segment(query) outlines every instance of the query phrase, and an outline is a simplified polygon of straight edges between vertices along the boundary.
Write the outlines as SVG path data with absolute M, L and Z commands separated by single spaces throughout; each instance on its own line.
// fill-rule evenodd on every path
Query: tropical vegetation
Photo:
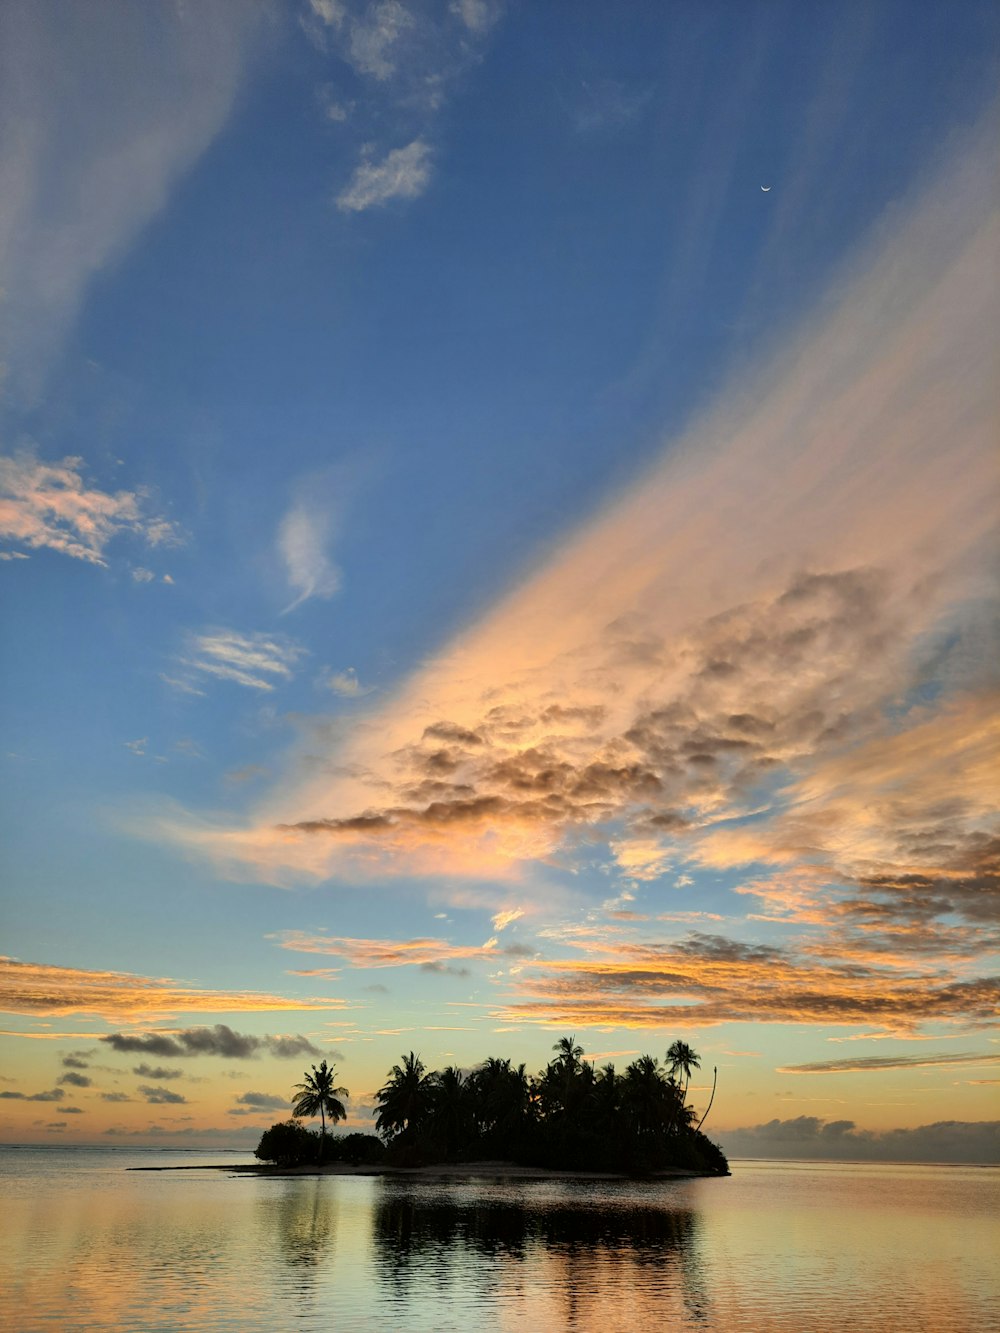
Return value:
M 692 1075 L 701 1066 L 699 1057 L 685 1042 L 673 1041 L 662 1064 L 657 1057 L 642 1054 L 620 1073 L 612 1062 L 597 1068 L 571 1036 L 556 1042 L 553 1059 L 534 1076 L 508 1059 L 490 1057 L 469 1071 L 453 1066 L 429 1072 L 416 1052 L 404 1053 L 376 1094 L 374 1114 L 379 1138 L 360 1134 L 330 1138 L 327 1160 L 351 1160 L 402 1166 L 441 1162 L 500 1160 L 555 1169 L 646 1173 L 678 1167 L 711 1174 L 728 1174 L 728 1163 L 720 1148 L 702 1133 L 694 1108 L 686 1101 Z M 331 1110 L 331 1100 L 315 1101 L 319 1094 L 307 1077 L 294 1108 L 296 1115 L 321 1113 L 333 1120 L 343 1119 L 342 1089 L 332 1089 L 332 1069 L 328 1091 L 338 1111 Z M 262 1160 L 281 1161 L 277 1150 L 294 1137 L 295 1120 L 267 1131 L 256 1152 Z M 298 1160 L 322 1160 L 324 1132 L 316 1136 L 299 1124 Z
M 347 1088 L 335 1086 L 335 1069 L 324 1059 L 317 1068 L 314 1064 L 310 1073 L 306 1072 L 302 1083 L 296 1085 L 293 1112 L 294 1117 L 321 1115 L 321 1128 L 319 1142 L 319 1160 L 323 1159 L 326 1135 L 326 1118 L 329 1117 L 332 1123 L 346 1119 L 346 1110 L 340 1098 L 349 1096 Z

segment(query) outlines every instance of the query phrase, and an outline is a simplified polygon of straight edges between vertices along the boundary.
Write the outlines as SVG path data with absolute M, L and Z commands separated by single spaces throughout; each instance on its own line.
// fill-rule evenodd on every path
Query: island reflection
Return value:
M 565 1187 L 557 1197 L 518 1184 L 487 1185 L 478 1197 L 472 1185 L 460 1190 L 433 1190 L 385 1179 L 372 1210 L 372 1248 L 379 1284 L 393 1301 L 413 1307 L 424 1294 L 451 1288 L 473 1304 L 486 1299 L 494 1306 L 516 1296 L 523 1316 L 527 1304 L 541 1327 L 554 1320 L 560 1325 L 614 1327 L 614 1307 L 621 1318 L 625 1300 L 633 1326 L 664 1326 L 667 1320 L 682 1318 L 689 1324 L 707 1322 L 708 1302 L 698 1255 L 700 1219 L 690 1206 L 657 1206 L 601 1186 L 581 1187 L 577 1198 Z

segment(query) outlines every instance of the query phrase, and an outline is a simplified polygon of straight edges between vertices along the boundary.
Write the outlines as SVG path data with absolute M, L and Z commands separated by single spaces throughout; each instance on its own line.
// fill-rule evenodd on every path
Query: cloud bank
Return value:
M 859 1129 L 852 1120 L 826 1121 L 807 1115 L 788 1120 L 775 1119 L 759 1125 L 719 1132 L 717 1137 L 729 1157 L 740 1157 L 987 1164 L 1000 1164 L 1000 1121 L 969 1122 L 943 1121 L 912 1128 L 901 1128 L 878 1132 Z

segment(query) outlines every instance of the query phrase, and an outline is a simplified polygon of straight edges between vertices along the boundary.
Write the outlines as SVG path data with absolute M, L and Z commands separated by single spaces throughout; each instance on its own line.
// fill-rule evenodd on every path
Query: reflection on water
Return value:
M 294 1187 L 274 1200 L 262 1197 L 257 1204 L 267 1215 L 265 1220 L 272 1228 L 281 1257 L 295 1268 L 314 1268 L 325 1259 L 334 1241 L 336 1215 L 331 1194 L 323 1178 L 316 1177 L 294 1182 Z
M 588 1195 L 586 1186 L 529 1186 L 512 1182 L 418 1190 L 389 1180 L 382 1182 L 371 1223 L 380 1284 L 398 1306 L 420 1305 L 442 1293 L 470 1309 L 508 1310 L 502 1326 L 513 1327 L 521 1320 L 548 1327 L 614 1327 L 626 1310 L 635 1327 L 699 1326 L 705 1323 L 707 1306 L 697 1260 L 698 1216 L 689 1206 L 652 1206 L 604 1185 Z
M 29 1333 L 39 1330 L 233 1331 L 282 1330 L 474 1330 L 478 1333 L 571 1329 L 583 1333 L 659 1328 L 697 1333 L 831 1333 L 842 1330 L 956 1333 L 1000 1328 L 995 1255 L 1000 1249 L 999 1170 L 812 1164 L 737 1163 L 732 1179 L 651 1183 L 474 1179 L 448 1182 L 396 1177 L 234 1177 L 206 1170 L 129 1174 L 124 1154 L 49 1153 L 18 1157 L 0 1148 L 5 1204 L 0 1213 L 0 1327 Z

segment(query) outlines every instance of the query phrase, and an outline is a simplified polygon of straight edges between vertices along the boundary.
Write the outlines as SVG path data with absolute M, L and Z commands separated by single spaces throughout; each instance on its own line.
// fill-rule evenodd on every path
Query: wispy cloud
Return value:
M 7 128 L 0 151 L 0 286 L 5 292 L 0 318 L 0 356 L 11 368 L 11 391 L 21 398 L 36 393 L 56 345 L 75 315 L 88 280 L 125 250 L 138 231 L 164 207 L 174 184 L 210 144 L 229 116 L 261 15 L 260 7 L 237 0 L 207 0 L 194 6 L 121 6 L 101 0 L 84 8 L 16 2 L 2 6 L 0 48 L 0 120 Z
M 212 677 L 233 682 L 246 687 L 268 692 L 273 690 L 276 684 L 291 679 L 298 663 L 307 650 L 285 636 L 260 633 L 241 633 L 231 630 L 215 629 L 189 635 L 186 653 L 178 660 L 189 674 L 178 678 L 164 677 L 166 682 L 192 693 L 201 693 L 195 682 L 201 677 Z
M 41 462 L 31 450 L 0 458 L 0 540 L 33 549 L 49 549 L 95 565 L 106 566 L 105 549 L 113 539 L 124 534 L 137 536 L 152 546 L 179 540 L 175 527 L 166 520 L 146 512 L 148 502 L 144 492 L 123 490 L 112 493 L 87 485 L 83 475 L 83 460 L 72 456 L 52 464 Z M 23 557 L 24 552 L 8 552 L 10 558 Z
M 328 667 L 323 667 L 316 678 L 317 686 L 345 698 L 359 698 L 372 692 L 375 687 L 362 684 L 354 668 L 348 668 L 344 671 L 334 672 Z
M 354 0 L 310 0 L 302 24 L 315 45 L 341 61 L 341 80 L 351 83 L 351 97 L 338 96 L 336 83 L 324 83 L 320 96 L 326 121 L 360 136 L 360 161 L 347 185 L 335 196 L 339 210 L 359 213 L 395 199 L 412 199 L 423 193 L 431 178 L 431 141 L 436 117 L 481 58 L 491 31 L 504 11 L 500 0 L 458 0 L 447 6 L 427 4 L 422 0 L 378 0 L 364 4 Z M 385 124 L 392 124 L 396 143 L 388 141 Z M 398 143 L 409 130 L 408 143 Z
M 265 1012 L 275 1010 L 304 1010 L 336 1008 L 338 1002 L 300 1001 L 260 992 L 212 990 L 187 987 L 167 979 L 156 979 L 123 972 L 86 970 L 0 958 L 0 1012 L 42 1015 L 96 1014 L 116 1019 L 182 1012 Z M 166 1050 L 149 1054 L 170 1054 Z
M 651 100 L 655 90 L 653 86 L 636 87 L 612 78 L 601 78 L 594 80 L 586 80 L 581 83 L 572 101 L 570 113 L 575 129 L 582 134 L 596 134 L 617 131 L 641 115 Z
M 424 141 L 418 139 L 403 147 L 391 150 L 380 160 L 365 160 L 360 163 L 347 186 L 337 196 L 337 206 L 343 212 L 360 212 L 376 206 L 381 206 L 394 199 L 413 199 L 423 193 L 430 179 L 431 169 L 431 155 L 429 147 Z
M 292 506 L 282 520 L 278 532 L 277 546 L 285 565 L 289 585 L 296 597 L 285 610 L 289 612 L 311 597 L 328 598 L 339 590 L 341 582 L 340 572 L 330 561 L 327 551 L 332 529 L 332 516 L 328 507 L 316 501 L 302 500 Z
M 981 1066 L 1000 1063 L 1000 1053 L 978 1052 L 952 1054 L 873 1057 L 850 1058 L 779 1067 L 776 1072 L 784 1074 L 797 1073 L 813 1074 L 873 1072 L 919 1068 L 944 1067 L 963 1064 Z
M 275 936 L 282 948 L 298 952 L 335 955 L 343 958 L 354 968 L 377 968 L 415 965 L 431 971 L 455 962 L 474 959 L 495 958 L 501 953 L 496 939 L 492 938 L 477 946 L 454 945 L 437 938 L 418 938 L 402 941 L 315 935 L 291 931 Z

